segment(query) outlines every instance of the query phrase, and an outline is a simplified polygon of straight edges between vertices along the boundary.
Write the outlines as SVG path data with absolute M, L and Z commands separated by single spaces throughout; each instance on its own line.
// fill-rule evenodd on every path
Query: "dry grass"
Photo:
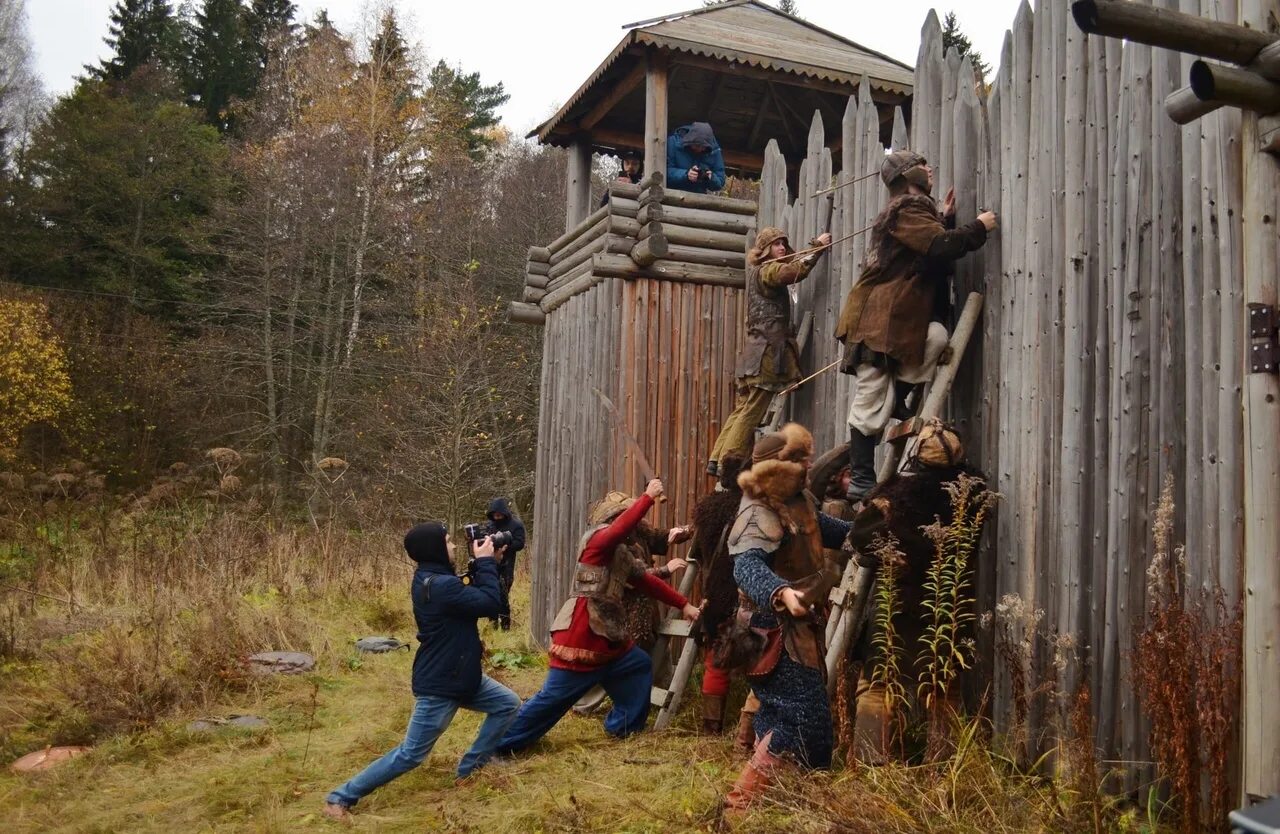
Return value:
M 0 675 L 0 742 L 6 760 L 49 743 L 94 742 L 91 753 L 46 774 L 0 776 L 6 832 L 333 831 L 318 813 L 326 793 L 400 740 L 411 705 L 408 683 L 411 653 L 357 656 L 351 641 L 372 632 L 412 639 L 407 563 L 396 561 L 398 535 L 282 529 L 266 519 L 172 507 L 115 517 L 100 531 L 87 521 L 57 545 L 39 592 L 76 600 L 75 607 L 28 595 L 8 597 L 14 647 Z M 606 739 L 598 718 L 567 717 L 532 754 L 455 788 L 452 770 L 478 728 L 478 716 L 462 711 L 424 765 L 361 802 L 354 829 L 387 832 L 662 832 L 730 830 L 757 832 L 1016 832 L 1141 830 L 1110 803 L 1096 802 L 1097 813 L 1076 811 L 1088 799 L 1053 781 L 1025 775 L 981 743 L 976 724 L 957 729 L 956 756 L 927 765 L 787 775 L 759 808 L 731 826 L 720 819 L 720 801 L 743 763 L 725 738 L 696 737 L 696 693 L 670 730 L 618 742 Z M 539 687 L 546 665 L 526 634 L 481 628 L 498 667 L 488 671 L 527 697 Z M 241 657 L 262 648 L 305 650 L 319 659 L 313 675 L 262 680 L 243 675 Z M 270 730 L 193 734 L 184 727 L 195 716 L 253 713 L 270 719 Z M 130 547 L 129 556 L 102 560 L 96 537 Z M 528 577 L 517 578 L 516 623 L 526 622 Z M 156 573 L 149 584 L 135 560 Z M 533 664 L 510 662 L 531 655 Z

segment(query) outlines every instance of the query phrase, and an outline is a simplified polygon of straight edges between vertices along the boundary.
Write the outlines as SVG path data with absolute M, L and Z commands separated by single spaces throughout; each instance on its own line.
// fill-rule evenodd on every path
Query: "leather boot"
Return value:
M 720 735 L 723 731 L 723 722 L 725 706 L 725 698 L 722 696 L 702 694 L 702 701 L 703 710 L 702 719 L 702 733 L 708 735 Z
M 775 782 L 778 769 L 782 766 L 783 760 L 769 752 L 770 733 L 759 741 L 751 758 L 744 767 L 737 780 L 725 798 L 725 811 L 730 815 L 736 815 L 744 812 Z
M 875 450 L 879 440 L 879 435 L 867 436 L 850 426 L 849 458 L 850 476 L 847 497 L 851 504 L 856 504 L 876 486 L 875 457 Z

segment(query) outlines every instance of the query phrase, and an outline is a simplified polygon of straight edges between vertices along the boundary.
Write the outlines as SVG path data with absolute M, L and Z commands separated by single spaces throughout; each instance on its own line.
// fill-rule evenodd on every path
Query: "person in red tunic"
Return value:
M 629 587 L 673 607 L 680 608 L 685 619 L 696 620 L 700 610 L 662 580 L 646 572 L 637 558 L 637 528 L 654 501 L 664 493 L 661 480 L 653 479 L 638 500 L 613 491 L 593 507 L 589 517 L 592 526 L 583 537 L 571 595 L 551 625 L 550 670 L 541 690 L 526 702 L 497 747 L 500 755 L 523 750 L 542 738 L 585 693 L 597 684 L 604 688 L 614 704 L 604 723 L 605 731 L 618 739 L 643 729 L 648 715 L 652 682 L 651 658 L 627 636 L 623 590 Z

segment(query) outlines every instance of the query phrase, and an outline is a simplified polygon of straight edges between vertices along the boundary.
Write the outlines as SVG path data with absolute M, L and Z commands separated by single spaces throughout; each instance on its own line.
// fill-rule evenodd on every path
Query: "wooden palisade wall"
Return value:
M 1001 214 L 1001 232 L 957 271 L 955 299 L 974 289 L 986 294 L 982 339 L 969 348 L 949 409 L 1003 500 L 978 576 L 981 608 L 1016 594 L 1026 610 L 1044 612 L 1030 674 L 1067 692 L 1089 685 L 1098 746 L 1105 760 L 1123 763 L 1132 784 L 1150 774 L 1147 729 L 1135 699 L 1129 660 L 1146 605 L 1146 570 L 1153 540 L 1153 510 L 1167 477 L 1173 480 L 1177 507 L 1172 541 L 1185 544 L 1190 590 L 1222 586 L 1229 602 L 1246 601 L 1243 749 L 1245 789 L 1258 794 L 1280 790 L 1280 610 L 1276 552 L 1277 470 L 1255 463 L 1246 502 L 1245 402 L 1256 424 L 1251 445 L 1280 442 L 1274 376 L 1252 380 L 1245 398 L 1246 301 L 1276 302 L 1277 164 L 1256 150 L 1256 118 L 1225 107 L 1181 128 L 1164 114 L 1164 97 L 1185 82 L 1191 57 L 1083 34 L 1072 24 L 1066 2 L 1019 8 L 989 90 L 981 89 L 968 60 L 943 52 L 940 25 L 932 12 L 924 25 L 915 78 L 910 144 L 937 168 L 936 197 L 955 185 L 961 223 L 988 207 Z M 812 142 L 792 201 L 777 148 L 770 148 L 763 178 L 759 224 L 782 224 L 799 243 L 825 227 L 827 196 L 812 196 L 830 182 L 831 155 Z M 842 245 L 798 290 L 797 318 L 812 310 L 816 325 L 804 366 L 813 371 L 835 358 L 834 321 L 865 253 L 866 234 Z M 822 447 L 845 441 L 849 380 L 832 372 L 796 394 L 792 414 L 812 426 Z M 851 100 L 844 120 L 840 183 L 876 169 L 884 152 L 874 135 L 874 115 Z M 865 228 L 885 202 L 884 187 L 874 178 L 834 191 L 833 236 Z M 984 639 L 981 658 L 996 674 L 994 714 L 1005 723 L 1012 709 L 1008 678 Z M 1172 6 L 1208 18 L 1246 22 L 1229 3 L 1183 0 Z M 1256 27 L 1275 3 L 1241 3 Z M 1041 710 L 1032 716 L 1032 734 L 1050 729 L 1058 718 Z M 1256 541 L 1245 561 L 1246 505 Z M 900 120 L 893 145 L 906 143 Z

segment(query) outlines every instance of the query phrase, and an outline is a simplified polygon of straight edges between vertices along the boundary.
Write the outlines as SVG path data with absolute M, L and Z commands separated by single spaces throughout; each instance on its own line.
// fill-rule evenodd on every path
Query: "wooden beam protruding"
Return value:
M 660 233 L 650 235 L 637 243 L 631 250 L 630 257 L 638 266 L 646 267 L 652 265 L 656 260 L 667 257 L 669 250 L 666 238 Z
M 645 98 L 644 171 L 646 177 L 658 172 L 665 178 L 667 165 L 666 152 L 668 113 L 668 63 L 666 53 L 658 50 L 649 50 L 646 54 L 646 94 Z
M 1231 62 L 1242 65 L 1248 64 L 1276 39 L 1273 35 L 1233 24 L 1208 20 L 1195 15 L 1174 11 L 1157 6 L 1144 5 L 1128 0 L 1076 0 L 1071 7 L 1072 15 L 1078 27 L 1086 33 L 1121 38 L 1148 45 Z
M 1251 71 L 1198 60 L 1192 64 L 1190 71 L 1190 86 L 1195 96 L 1203 102 L 1214 102 L 1237 107 L 1264 115 L 1280 111 L 1280 85 Z
M 1166 113 L 1172 121 L 1180 125 L 1188 124 L 1222 107 L 1224 103 L 1217 101 L 1204 101 L 1197 97 L 1191 87 L 1187 86 L 1175 91 L 1167 96 L 1164 103 Z
M 511 301 L 508 308 L 508 317 L 511 322 L 543 326 L 546 322 L 546 315 L 537 305 L 518 301 Z
M 640 61 L 578 122 L 581 130 L 590 130 L 624 98 L 634 90 L 646 77 L 647 68 L 644 61 Z

